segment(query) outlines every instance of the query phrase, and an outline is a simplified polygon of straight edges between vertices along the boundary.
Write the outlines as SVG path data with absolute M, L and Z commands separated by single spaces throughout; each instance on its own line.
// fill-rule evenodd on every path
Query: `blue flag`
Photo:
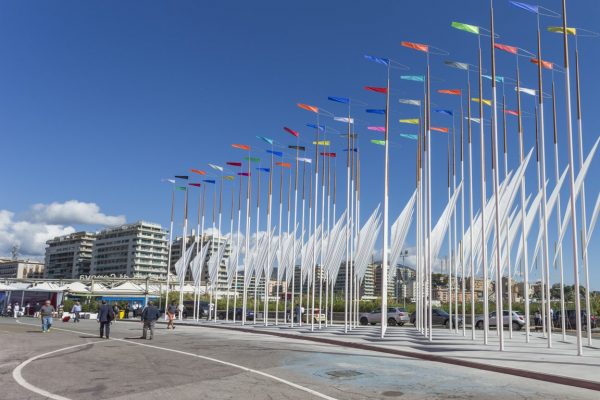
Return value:
M 381 64 L 388 66 L 390 62 L 389 59 L 386 58 L 382 58 L 369 55 L 364 55 L 365 59 Z
M 365 111 L 368 113 L 376 114 L 385 115 L 386 111 L 383 109 L 366 109 Z
M 345 104 L 349 104 L 350 103 L 350 99 L 349 98 L 341 97 L 330 96 L 329 95 L 328 100 Z

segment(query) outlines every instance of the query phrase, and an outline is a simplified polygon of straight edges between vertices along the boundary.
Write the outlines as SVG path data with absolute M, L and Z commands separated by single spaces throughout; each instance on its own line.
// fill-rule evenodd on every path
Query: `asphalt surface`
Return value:
M 248 399 L 501 399 L 598 399 L 598 392 L 507 375 L 409 358 L 298 340 L 207 328 L 178 326 L 174 331 L 167 331 L 163 325 L 158 326 L 154 340 L 140 340 L 141 324 L 137 322 L 116 322 L 112 327 L 111 340 L 99 339 L 96 321 L 83 321 L 77 324 L 57 322 L 50 333 L 42 334 L 37 320 L 25 317 L 17 323 L 9 318 L 0 318 L 0 398 L 4 400 L 29 399 Z

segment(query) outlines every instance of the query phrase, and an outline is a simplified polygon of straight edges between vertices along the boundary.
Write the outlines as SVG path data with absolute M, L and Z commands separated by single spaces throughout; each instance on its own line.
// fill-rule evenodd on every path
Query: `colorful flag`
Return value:
M 418 135 L 414 134 L 400 134 L 401 137 L 412 140 L 416 140 L 418 139 Z
M 469 64 L 465 63 L 458 62 L 454 61 L 445 61 L 445 64 L 451 67 L 463 70 L 469 70 Z
M 555 65 L 551 62 L 546 61 L 542 60 L 542 67 L 546 69 L 552 70 L 554 66 Z M 535 58 L 531 58 L 530 61 L 533 63 L 537 65 L 539 59 Z
M 244 159 L 250 162 L 260 162 L 260 158 L 254 157 L 244 157 Z
M 448 133 L 449 129 L 444 127 L 430 127 L 430 130 L 435 131 L 441 132 L 444 133 Z
M 201 187 L 201 184 L 199 183 L 190 183 L 187 185 L 197 187 Z
M 368 126 L 367 129 L 373 131 L 381 132 L 385 132 L 385 127 L 383 126 Z
M 290 128 L 286 127 L 282 128 L 287 132 L 291 134 L 296 137 L 300 136 L 298 135 L 300 134 L 296 131 Z
M 366 109 L 365 111 L 368 113 L 383 115 L 385 115 L 386 111 L 385 109 Z
M 286 162 L 276 162 L 275 164 L 282 167 L 287 168 L 291 168 L 291 164 Z
M 213 164 L 209 164 L 211 163 L 207 164 L 212 168 L 221 172 L 223 172 L 223 167 Z
M 306 124 L 306 126 L 314 129 L 318 129 L 321 132 L 325 131 L 325 127 L 324 125 L 320 125 L 318 126 L 315 124 Z
M 223 177 L 226 180 L 231 181 L 235 179 L 235 176 L 229 175 L 227 175 Z
M 249 177 L 250 175 L 250 173 L 248 172 L 239 172 L 238 175 L 240 176 L 244 176 Z
M 400 43 L 402 46 L 416 50 L 428 53 L 429 51 L 429 47 L 428 45 L 411 42 L 404 41 Z
M 340 122 L 353 124 L 354 123 L 354 119 L 353 118 L 343 117 L 334 117 L 334 120 Z
M 546 29 L 550 32 L 559 33 L 564 33 L 563 27 L 561 26 L 551 26 Z M 577 29 L 575 28 L 567 27 L 567 34 L 573 35 L 577 35 Z
M 539 7 L 536 5 L 532 5 L 525 3 L 514 1 L 509 1 L 511 4 L 517 7 L 533 13 L 538 14 L 539 12 Z
M 399 77 L 403 80 L 408 80 L 418 82 L 423 82 L 425 81 L 425 77 L 421 75 L 403 75 Z
M 518 53 L 518 48 L 516 47 L 498 43 L 495 43 L 494 46 L 496 48 L 503 51 L 513 54 L 517 55 Z
M 187 189 L 186 187 L 182 186 L 176 186 L 175 189 L 178 190 L 186 191 Z
M 504 77 L 500 76 L 496 76 L 495 79 L 496 82 L 504 83 Z M 483 75 L 481 76 L 489 80 L 492 80 L 492 76 L 488 75 Z
M 472 122 L 478 123 L 478 125 L 481 121 L 481 119 L 479 118 L 471 117 L 470 120 Z M 469 117 L 465 117 L 465 120 L 469 120 Z
M 248 151 L 250 150 L 250 146 L 241 144 L 232 144 L 231 146 L 235 148 L 236 148 Z
M 421 102 L 420 100 L 406 99 L 399 99 L 399 103 L 404 104 L 416 106 L 421 106 Z
M 313 113 L 318 113 L 319 111 L 318 107 L 313 106 L 301 103 L 298 103 L 297 106 L 308 111 L 315 112 Z
M 267 153 L 268 153 L 272 154 L 276 156 L 281 157 L 283 156 L 283 153 L 279 151 L 267 150 L 266 149 Z
M 330 141 L 314 141 L 313 144 L 315 145 L 328 146 L 330 145 Z
M 371 140 L 371 143 L 379 145 L 385 145 L 386 141 L 384 140 Z
M 166 181 L 174 184 L 175 182 L 176 184 L 176 180 L 172 179 L 166 179 L 161 181 Z
M 377 57 L 369 55 L 364 55 L 365 59 L 381 64 L 388 66 L 390 62 L 389 59 L 385 58 Z
M 478 98 L 472 98 L 471 100 L 478 103 L 481 102 L 486 105 L 491 106 L 493 101 L 485 99 L 482 100 Z
M 453 116 L 453 112 L 451 110 L 439 109 L 434 109 L 434 112 L 444 114 L 449 116 Z
M 451 25 L 454 28 L 478 35 L 480 34 L 480 30 L 478 26 L 471 25 L 457 22 L 452 22 Z
M 298 161 L 308 163 L 312 163 L 312 159 L 308 158 L 297 157 L 297 159 Z
M 505 110 L 504 112 L 507 114 L 515 116 L 518 116 L 519 115 L 518 111 L 510 110 Z
M 226 164 L 232 166 L 241 167 L 242 165 L 242 163 L 240 162 L 226 162 Z
M 341 97 L 330 96 L 329 98 L 328 96 L 328 100 L 345 104 L 349 104 L 350 103 L 350 99 L 349 98 Z
M 334 152 L 321 152 L 320 154 L 325 157 L 330 157 L 334 158 L 336 157 L 336 153 Z
M 377 87 L 365 86 L 364 89 L 370 91 L 386 94 L 387 92 L 387 88 L 385 87 Z
M 185 175 L 187 176 L 180 175 L 176 175 L 175 178 L 181 179 L 185 179 L 185 180 L 189 179 L 189 176 Z
M 270 168 L 260 167 L 261 168 L 257 168 L 257 170 L 269 173 L 270 172 Z
M 306 150 L 305 146 L 299 146 L 293 145 L 289 145 L 288 148 L 291 149 L 297 150 L 300 151 L 304 151 Z
M 459 97 L 462 93 L 460 89 L 451 89 L 453 90 L 447 89 L 441 89 L 443 90 L 438 90 L 438 93 L 442 94 L 455 95 L 459 95 Z
M 204 179 L 203 182 L 207 183 L 216 184 L 216 181 L 212 179 Z
M 400 123 L 413 124 L 418 124 L 420 123 L 420 119 L 418 118 L 414 118 L 412 119 L 400 119 L 399 121 Z
M 191 172 L 201 175 L 206 175 L 206 172 L 202 170 L 194 169 L 190 169 Z
M 273 145 L 274 141 L 275 140 L 266 137 L 260 136 L 256 136 L 257 138 L 262 140 L 271 145 Z
M 346 148 L 342 150 L 345 152 L 351 151 L 353 152 L 357 152 L 357 148 L 352 148 L 350 149 Z

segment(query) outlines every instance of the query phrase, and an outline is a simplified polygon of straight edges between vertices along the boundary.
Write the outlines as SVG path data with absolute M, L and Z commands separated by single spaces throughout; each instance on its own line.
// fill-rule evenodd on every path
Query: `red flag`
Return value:
M 517 55 L 518 53 L 518 48 L 513 46 L 506 45 L 498 43 L 496 43 L 495 42 L 494 47 L 500 50 L 502 50 L 509 53 Z
M 240 176 L 244 176 L 249 177 L 250 175 L 250 173 L 248 172 L 241 172 L 237 174 Z
M 444 133 L 448 133 L 449 129 L 444 127 L 432 127 L 430 128 L 432 131 L 436 131 Z
M 336 153 L 330 152 L 321 152 L 320 154 L 323 156 L 327 157 L 331 157 L 335 158 L 336 157 Z
M 552 62 L 550 62 L 542 60 L 542 67 L 547 69 L 552 70 L 554 65 Z M 536 58 L 531 58 L 530 61 L 535 64 L 537 65 L 538 63 L 538 59 Z
M 400 43 L 402 46 L 410 48 L 416 50 L 428 53 L 429 51 L 429 46 L 424 44 L 415 43 L 411 42 L 404 41 Z
M 364 89 L 367 90 L 380 93 L 386 94 L 387 92 L 387 88 L 383 87 L 377 87 L 365 86 Z
M 226 164 L 232 166 L 241 167 L 242 165 L 242 163 L 240 162 L 226 162 Z
M 320 112 L 319 111 L 318 107 L 305 104 L 301 103 L 298 103 L 297 106 L 303 109 L 316 113 Z
M 450 90 L 446 89 L 441 89 L 443 90 L 438 90 L 438 93 L 452 95 L 461 95 L 462 93 L 460 89 L 454 89 Z
M 250 150 L 250 146 L 241 144 L 232 144 L 231 146 L 235 148 L 236 148 L 248 151 Z
M 189 183 L 190 186 L 199 187 L 201 187 L 201 184 L 199 183 Z
M 190 169 L 191 172 L 201 175 L 206 175 L 206 172 L 201 170 L 195 169 Z
M 516 111 L 512 110 L 505 110 L 505 113 L 510 115 L 517 116 L 520 114 Z
M 291 168 L 291 164 L 286 162 L 276 162 L 275 164 L 279 166 L 287 168 Z
M 298 135 L 300 134 L 296 131 L 290 128 L 286 127 L 282 128 L 287 132 L 291 134 L 296 137 L 300 136 Z

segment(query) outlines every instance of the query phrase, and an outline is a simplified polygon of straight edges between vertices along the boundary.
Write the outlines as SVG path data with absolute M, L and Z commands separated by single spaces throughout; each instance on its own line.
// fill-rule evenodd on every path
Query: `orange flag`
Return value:
M 298 103 L 297 106 L 303 109 L 316 113 L 320 112 L 319 111 L 318 107 L 313 106 L 301 103 Z

